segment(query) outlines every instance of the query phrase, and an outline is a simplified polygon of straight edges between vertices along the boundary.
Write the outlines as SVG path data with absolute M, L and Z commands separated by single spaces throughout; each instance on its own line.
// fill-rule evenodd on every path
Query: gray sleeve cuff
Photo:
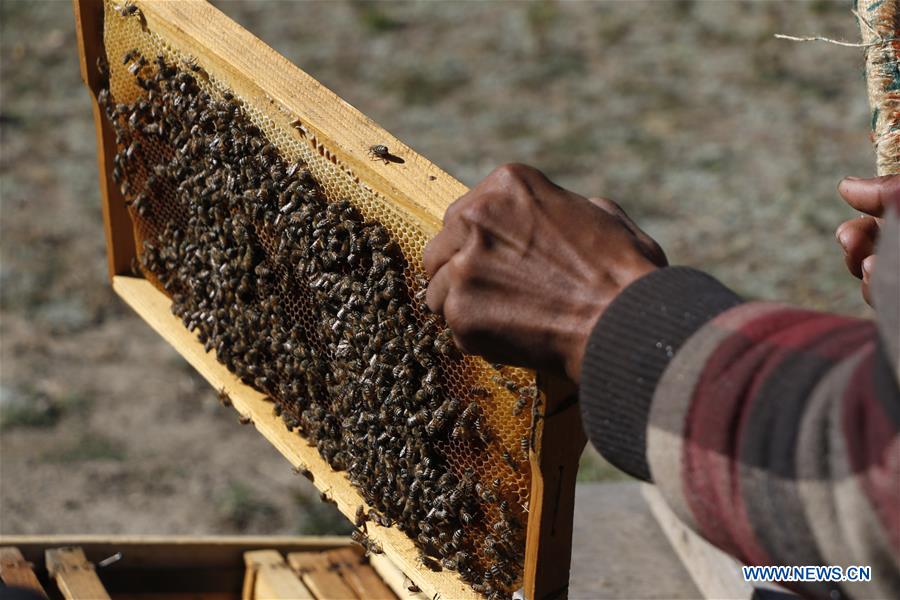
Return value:
M 646 457 L 646 431 L 651 402 L 657 385 L 666 367 L 686 340 L 713 317 L 743 302 L 739 296 L 707 274 L 687 267 L 666 267 L 648 274 L 629 285 L 609 306 L 595 325 L 587 344 L 581 370 L 580 401 L 584 426 L 589 439 L 609 462 L 633 476 L 649 481 L 650 475 Z

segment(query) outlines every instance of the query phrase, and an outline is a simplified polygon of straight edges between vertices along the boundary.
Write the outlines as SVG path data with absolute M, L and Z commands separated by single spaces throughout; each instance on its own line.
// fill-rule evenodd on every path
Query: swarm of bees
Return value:
M 423 316 L 413 309 L 414 293 L 405 275 L 408 264 L 384 225 L 366 218 L 346 200 L 327 198 L 303 161 L 287 162 L 232 94 L 207 91 L 208 74 L 194 62 L 178 66 L 162 57 L 148 58 L 134 49 L 118 59 L 142 91 L 132 103 L 117 102 L 106 88 L 97 97 L 115 133 L 117 147 L 112 174 L 143 236 L 140 271 L 173 299 L 172 310 L 216 358 L 244 382 L 270 397 L 286 426 L 305 437 L 335 470 L 344 470 L 371 510 L 357 514 L 357 538 L 372 553 L 381 549 L 365 535 L 366 522 L 402 528 L 421 547 L 423 566 L 454 570 L 486 597 L 507 597 L 522 575 L 524 548 L 524 510 L 499 478 L 483 482 L 473 469 L 455 473 L 435 444 L 441 440 L 486 445 L 493 439 L 479 402 L 489 402 L 490 391 L 473 386 L 467 399 L 455 398 L 446 385 L 443 365 L 462 359 L 449 331 L 436 316 Z M 512 470 L 528 468 L 525 439 L 520 453 L 502 455 Z M 514 392 L 529 399 L 536 390 L 522 388 Z M 516 403 L 516 415 L 525 407 L 525 400 Z M 223 389 L 220 401 L 231 403 Z

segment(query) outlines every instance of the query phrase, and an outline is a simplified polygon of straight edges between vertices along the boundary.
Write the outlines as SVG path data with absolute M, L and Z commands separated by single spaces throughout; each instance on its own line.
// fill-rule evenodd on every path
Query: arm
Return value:
M 662 251 L 611 202 L 587 199 L 557 187 L 532 168 L 511 166 L 499 169 L 449 209 L 444 231 L 426 248 L 425 265 L 433 278 L 428 293 L 429 306 L 446 317 L 461 348 L 528 367 L 561 370 L 580 383 L 582 412 L 589 437 L 610 461 L 637 477 L 654 480 L 680 517 L 711 541 L 744 561 L 761 564 L 872 564 L 876 582 L 859 591 L 864 594 L 900 592 L 900 453 L 897 348 L 900 284 L 886 276 L 879 311 L 881 337 L 874 323 L 765 303 L 746 303 L 711 277 L 689 268 L 666 268 Z M 900 234 L 886 229 L 883 244 L 900 253 Z M 879 256 L 879 272 L 891 272 L 887 257 Z
M 586 351 L 581 390 L 583 417 L 591 439 L 611 462 L 644 479 L 652 478 L 676 513 L 709 541 L 747 563 L 767 565 L 872 565 L 874 581 L 849 590 L 861 596 L 897 597 L 900 586 L 900 397 L 896 354 L 889 354 L 891 334 L 896 341 L 900 328 L 886 317 L 898 308 L 899 288 L 884 292 L 886 310 L 880 312 L 881 337 L 874 323 L 764 302 L 736 304 L 737 298 L 716 281 L 692 270 L 665 269 L 637 281 L 615 300 L 595 327 Z M 900 238 L 897 231 L 883 239 L 885 248 L 892 238 L 896 253 L 892 260 L 883 251 L 878 260 L 900 272 Z M 823 595 L 826 586 L 808 586 L 805 591 Z

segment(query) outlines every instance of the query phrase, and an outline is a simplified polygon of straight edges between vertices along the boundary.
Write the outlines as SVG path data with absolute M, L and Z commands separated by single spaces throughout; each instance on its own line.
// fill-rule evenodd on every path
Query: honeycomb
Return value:
M 433 451 L 428 455 L 459 482 L 473 478 L 479 483 L 480 492 L 469 491 L 477 510 L 472 518 L 458 524 L 464 541 L 456 546 L 472 551 L 471 567 L 465 578 L 481 592 L 508 592 L 521 586 L 522 562 L 508 581 L 499 582 L 489 574 L 497 560 L 486 542 L 497 536 L 497 523 L 507 518 L 523 526 L 513 535 L 520 562 L 524 553 L 524 525 L 527 521 L 530 474 L 527 451 L 533 405 L 539 397 L 531 371 L 487 363 L 479 358 L 449 353 L 438 356 L 439 385 L 445 397 L 459 402 L 458 415 L 477 402 L 481 428 L 489 433 L 480 437 L 450 435 L 452 427 L 446 427 L 426 440 Z M 381 225 L 395 244 L 406 290 L 403 301 L 410 306 L 416 329 L 435 325 L 444 333 L 447 327 L 424 307 L 421 293 L 427 283 L 420 258 L 434 228 L 367 187 L 360 177 L 336 160 L 326 141 L 315 139 L 276 122 L 261 105 L 265 99 L 237 97 L 227 82 L 206 69 L 201 58 L 185 55 L 148 27 L 140 15 L 123 10 L 123 6 L 111 1 L 105 3 L 104 44 L 109 70 L 109 96 L 115 104 L 138 104 L 147 93 L 137 82 L 130 54 L 146 57 L 151 71 L 157 58 L 183 73 L 193 73 L 197 86 L 218 101 L 234 98 L 243 115 L 275 149 L 278 159 L 285 165 L 298 164 L 308 171 L 326 205 L 358 219 L 362 228 Z M 147 254 L 174 232 L 187 228 L 190 216 L 171 181 L 153 187 L 149 211 L 132 201 L 129 206 L 142 275 L 171 297 L 189 292 L 189 282 L 165 286 L 155 270 L 147 267 Z M 324 310 L 310 289 L 315 282 L 304 279 L 303 274 L 279 268 L 271 258 L 279 241 L 261 234 L 258 241 L 265 254 L 261 262 L 275 271 L 277 303 L 308 337 L 303 342 L 326 361 L 326 370 L 339 368 L 335 348 L 316 334 Z M 128 162 L 127 172 L 118 174 L 131 189 L 122 191 L 126 199 L 153 177 L 152 166 L 170 162 L 179 150 L 133 128 L 127 139 L 117 139 L 119 154 L 128 152 L 129 141 L 140 140 L 142 160 Z M 243 381 L 272 396 L 276 409 L 290 426 L 303 421 L 303 411 L 313 404 L 330 411 L 341 399 L 288 397 L 246 377 Z M 359 489 L 368 502 L 421 546 L 421 530 L 415 522 L 405 522 L 396 505 L 403 504 L 398 498 L 373 497 L 373 490 Z M 335 469 L 348 470 L 347 449 L 319 442 L 319 450 Z M 443 556 L 423 547 L 424 553 L 440 560 Z M 316 394 L 328 396 L 328 385 L 321 385 Z M 443 566 L 453 568 L 452 560 Z

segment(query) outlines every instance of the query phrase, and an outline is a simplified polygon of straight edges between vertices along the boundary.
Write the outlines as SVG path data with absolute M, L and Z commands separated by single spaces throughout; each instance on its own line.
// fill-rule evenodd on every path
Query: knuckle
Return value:
M 465 337 L 469 331 L 470 322 L 467 316 L 467 312 L 465 309 L 465 302 L 462 295 L 456 293 L 451 293 L 446 300 L 444 304 L 444 317 L 448 325 L 455 335 Z
M 422 265 L 429 277 L 433 277 L 439 269 L 444 259 L 444 255 L 446 251 L 447 243 L 444 231 L 441 231 L 425 245 L 422 255 Z
M 458 218 L 461 212 L 464 207 L 464 203 L 458 199 L 448 206 L 444 213 L 443 220 L 444 225 L 446 225 L 453 221 L 454 219 Z
M 451 259 L 452 267 L 451 272 L 454 286 L 458 288 L 464 288 L 470 285 L 475 278 L 478 268 L 478 259 L 474 252 L 468 251 L 460 251 Z
M 494 169 L 487 179 L 500 184 L 519 183 L 539 172 L 532 167 L 521 163 L 506 163 Z
M 444 308 L 442 305 L 438 290 L 433 286 L 429 285 L 427 289 L 426 288 L 425 302 L 431 312 L 438 314 L 442 314 L 444 312 Z
M 466 220 L 471 223 L 484 225 L 489 222 L 493 203 L 497 202 L 497 198 L 489 194 L 481 194 L 473 198 L 462 214 Z
M 612 200 L 608 198 L 604 197 L 596 197 L 592 199 L 596 205 L 608 211 L 615 212 L 622 212 L 620 205 Z

